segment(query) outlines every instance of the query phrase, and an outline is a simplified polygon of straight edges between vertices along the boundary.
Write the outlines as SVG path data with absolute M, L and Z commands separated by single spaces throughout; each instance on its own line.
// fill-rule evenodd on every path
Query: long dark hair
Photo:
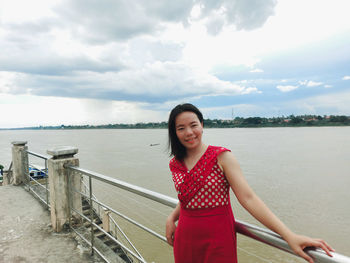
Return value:
M 186 149 L 181 143 L 178 138 L 176 134 L 176 129 L 175 124 L 176 118 L 180 113 L 185 112 L 192 112 L 196 114 L 201 124 L 202 123 L 203 125 L 203 116 L 199 109 L 193 105 L 189 103 L 184 103 L 186 104 L 180 104 L 175 107 L 170 113 L 168 123 L 168 147 L 170 152 L 170 156 L 175 156 L 175 158 L 179 160 L 183 160 L 186 155 Z

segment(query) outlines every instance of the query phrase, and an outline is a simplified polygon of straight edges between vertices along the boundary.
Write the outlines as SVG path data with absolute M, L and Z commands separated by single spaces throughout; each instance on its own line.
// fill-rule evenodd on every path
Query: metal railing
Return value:
M 109 221 L 115 229 L 118 229 L 118 231 L 115 230 L 113 234 L 112 230 L 108 232 L 95 222 L 93 217 L 94 211 L 94 204 L 97 204 L 97 210 L 109 211 L 120 216 L 126 220 L 125 216 L 99 201 L 96 198 L 92 192 L 92 181 L 90 176 L 88 179 L 89 181 L 86 187 L 89 192 L 88 194 L 81 192 L 77 189 L 69 189 L 70 197 L 73 192 L 79 193 L 82 197 L 84 197 L 89 201 L 90 209 L 89 213 L 90 217 L 86 216 L 81 213 L 70 204 L 70 209 L 77 214 L 90 223 L 91 228 L 90 233 L 91 233 L 89 242 L 87 242 L 91 248 L 91 252 L 97 252 L 106 262 L 110 262 L 107 256 L 103 255 L 103 254 L 95 245 L 94 228 L 106 235 L 111 240 L 121 248 L 125 257 L 129 258 L 129 254 L 140 262 L 146 262 L 140 253 L 125 234 L 124 232 L 110 214 L 108 215 Z M 80 233 L 70 224 L 72 230 L 86 242 L 87 240 L 82 233 Z M 127 244 L 122 243 L 117 236 L 118 232 L 123 237 Z
M 175 208 L 178 203 L 177 199 L 131 184 L 123 181 L 81 168 L 72 166 L 66 167 L 75 174 L 87 175 L 89 179 L 89 185 L 88 189 L 89 193 L 78 192 L 89 199 L 92 210 L 94 201 L 98 206 L 108 210 L 161 240 L 166 242 L 166 238 L 152 230 L 97 200 L 92 191 L 92 179 L 100 181 L 157 202 L 169 207 Z M 277 234 L 267 229 L 255 226 L 236 219 L 236 229 L 238 233 L 268 245 L 297 256 L 290 248 L 286 242 Z M 315 263 L 350 263 L 350 258 L 344 255 L 332 252 L 333 257 L 329 257 L 322 249 L 307 248 L 306 252 L 313 258 Z M 102 232 L 140 262 L 146 262 L 131 242 L 132 250 L 123 244 L 114 236 L 107 232 L 97 224 L 93 222 L 93 218 L 89 218 L 70 206 L 70 210 L 78 214 L 86 220 L 90 221 L 93 234 L 94 227 Z M 29 183 L 29 189 L 34 194 L 50 209 L 49 200 L 49 192 L 47 179 L 46 175 L 45 185 L 32 178 L 29 180 L 45 189 L 46 194 L 45 199 L 38 194 Z M 74 232 L 84 240 L 91 248 L 95 252 L 104 260 L 109 263 L 107 258 L 94 245 L 94 237 L 92 233 L 89 239 L 72 228 L 71 228 Z M 45 161 L 45 173 L 47 173 L 47 163 L 48 157 L 29 151 L 26 152 Z M 113 217 L 110 217 L 111 221 L 115 224 L 115 228 L 120 228 Z M 121 229 L 119 232 L 129 241 Z M 70 191 L 77 191 L 77 189 L 70 189 Z M 36 168 L 34 164 L 31 166 Z
M 48 184 L 48 169 L 47 162 L 50 157 L 46 156 L 27 150 L 27 154 L 38 158 L 44 160 L 44 169 L 28 162 L 28 167 L 36 169 L 44 173 L 45 175 L 44 180 L 44 184 L 41 183 L 42 180 L 37 180 L 31 176 L 29 170 L 26 175 L 29 179 L 29 183 L 25 184 L 29 191 L 36 197 L 50 210 L 49 195 L 50 190 Z M 120 240 L 116 242 L 126 250 L 137 254 L 136 258 L 138 257 L 143 260 L 144 260 L 140 253 L 136 248 L 131 242 L 124 232 L 111 215 L 108 215 L 111 223 L 111 227 L 115 230 L 111 233 L 115 236 L 110 236 L 110 232 L 106 234 L 112 238 L 110 239 L 114 239 L 119 232 L 121 236 L 131 248 L 134 251 L 132 251 L 123 244 L 120 244 Z M 97 252 L 101 258 L 108 262 L 108 259 L 99 251 L 93 247 L 93 242 L 90 242 L 73 228 L 71 229 L 77 233 L 89 246 L 92 246 L 93 251 Z M 101 216 L 101 207 L 104 208 L 104 206 L 99 202 L 94 194 L 92 194 L 93 199 L 97 205 L 96 209 L 99 216 Z M 88 197 L 90 196 L 86 193 L 90 191 L 90 190 L 83 179 L 82 184 L 84 193 L 79 193 L 83 196 Z M 72 208 L 73 211 L 79 214 L 82 218 L 87 219 L 87 217 L 81 214 L 77 211 Z M 106 232 L 94 223 L 92 224 L 101 229 L 103 233 Z M 91 235 L 91 240 L 94 240 L 93 235 Z M 94 206 L 91 206 L 91 209 L 94 209 Z M 92 202 L 89 204 L 92 205 Z M 12 161 L 11 164 L 12 167 Z
M 42 180 L 38 180 L 30 176 L 30 172 L 28 169 L 28 173 L 26 176 L 28 177 L 29 181 L 27 185 L 29 191 L 33 193 L 40 201 L 44 203 L 47 209 L 50 210 L 49 195 L 50 189 L 49 191 L 48 180 L 48 169 L 47 162 L 49 158 L 50 157 L 46 156 L 26 150 L 27 154 L 38 158 L 44 161 L 44 168 L 38 167 L 37 165 L 31 164 L 28 163 L 28 168 L 32 168 L 37 170 L 38 171 L 39 171 L 45 175 L 43 179 L 44 180 L 44 184 L 41 183 Z M 40 190 L 40 189 L 44 191 L 44 195 Z
M 109 227 L 111 226 L 113 230 L 109 232 L 116 238 L 118 237 L 116 236 L 122 237 L 126 242 L 126 243 L 132 250 L 134 252 L 141 258 L 143 259 L 142 255 L 140 253 L 135 246 L 130 240 L 122 229 L 113 217 L 108 212 L 107 216 L 108 216 Z M 91 197 L 90 207 L 92 203 L 92 207 L 96 209 L 97 213 L 102 219 L 103 215 L 103 214 L 110 210 L 106 208 L 108 206 L 102 205 L 102 203 L 98 201 L 97 197 L 93 194 L 91 189 Z M 81 180 L 83 187 L 83 193 L 79 193 L 81 194 L 85 197 L 89 198 L 90 196 L 91 183 L 89 179 L 89 185 L 87 185 L 83 179 Z M 96 204 L 96 208 L 95 207 L 93 204 Z M 91 213 L 93 211 L 90 211 L 90 215 Z M 91 219 L 90 222 L 91 224 Z
M 92 188 L 91 178 L 114 186 L 120 188 L 165 205 L 169 207 L 175 208 L 178 203 L 177 199 L 137 186 L 125 182 L 117 179 L 108 177 L 104 175 L 91 171 L 77 167 L 69 166 L 68 169 L 75 172 L 85 175 L 89 177 L 90 189 Z M 237 232 L 250 238 L 294 255 L 297 256 L 291 249 L 287 243 L 277 234 L 269 230 L 246 223 L 236 219 L 236 228 Z M 340 254 L 332 252 L 333 257 L 329 257 L 322 249 L 308 248 L 304 250 L 313 258 L 315 263 L 350 263 L 350 258 Z M 94 201 L 99 203 L 104 207 L 127 220 L 142 229 L 162 240 L 166 242 L 166 238 L 161 235 L 133 220 L 113 209 L 95 200 Z M 146 262 L 140 258 L 135 256 L 140 262 Z M 92 198 L 90 195 L 90 201 Z

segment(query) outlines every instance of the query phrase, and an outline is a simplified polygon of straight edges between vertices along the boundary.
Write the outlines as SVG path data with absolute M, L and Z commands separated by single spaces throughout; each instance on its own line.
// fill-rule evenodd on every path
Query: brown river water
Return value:
M 228 147 L 239 161 L 246 179 L 254 190 L 283 222 L 295 232 L 306 235 L 323 238 L 335 248 L 337 252 L 350 256 L 350 127 L 314 127 L 310 128 L 274 128 L 204 129 L 203 141 L 207 144 Z M 11 142 L 17 140 L 28 141 L 29 150 L 46 155 L 46 150 L 58 146 L 68 145 L 77 147 L 80 152 L 76 155 L 80 160 L 81 167 L 146 188 L 169 196 L 176 197 L 168 166 L 169 157 L 167 150 L 167 131 L 160 129 L 143 130 L 46 130 L 0 131 L 0 163 L 7 168 L 11 160 Z M 131 217 L 159 233 L 164 234 L 165 219 L 172 209 L 104 184 L 95 181 L 93 187 L 98 199 Z M 173 262 L 172 248 L 149 234 L 144 233 L 128 223 L 120 220 L 120 224 L 148 262 Z M 238 252 L 239 262 L 305 262 L 300 259 L 242 236 L 238 234 Z M 231 197 L 234 214 L 237 219 L 260 226 L 237 202 L 231 190 Z M 30 158 L 33 163 L 41 164 L 40 159 Z

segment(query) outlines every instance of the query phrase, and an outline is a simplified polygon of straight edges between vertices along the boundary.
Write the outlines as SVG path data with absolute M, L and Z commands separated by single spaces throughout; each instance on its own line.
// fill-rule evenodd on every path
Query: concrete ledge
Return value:
M 59 146 L 61 147 L 56 147 L 52 149 L 47 150 L 47 153 L 52 156 L 53 156 L 54 159 L 65 158 L 73 157 L 77 152 L 78 154 L 78 148 L 70 146 Z
M 23 146 L 27 144 L 27 141 L 14 141 L 11 143 L 15 146 Z

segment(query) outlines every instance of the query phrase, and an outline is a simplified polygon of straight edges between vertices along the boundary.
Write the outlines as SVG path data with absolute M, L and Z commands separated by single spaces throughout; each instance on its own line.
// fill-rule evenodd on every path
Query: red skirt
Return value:
M 236 233 L 234 225 L 235 223 L 231 205 L 230 205 L 220 207 L 203 209 L 187 209 L 181 208 L 180 215 L 174 238 L 174 253 L 175 263 L 237 263 Z

